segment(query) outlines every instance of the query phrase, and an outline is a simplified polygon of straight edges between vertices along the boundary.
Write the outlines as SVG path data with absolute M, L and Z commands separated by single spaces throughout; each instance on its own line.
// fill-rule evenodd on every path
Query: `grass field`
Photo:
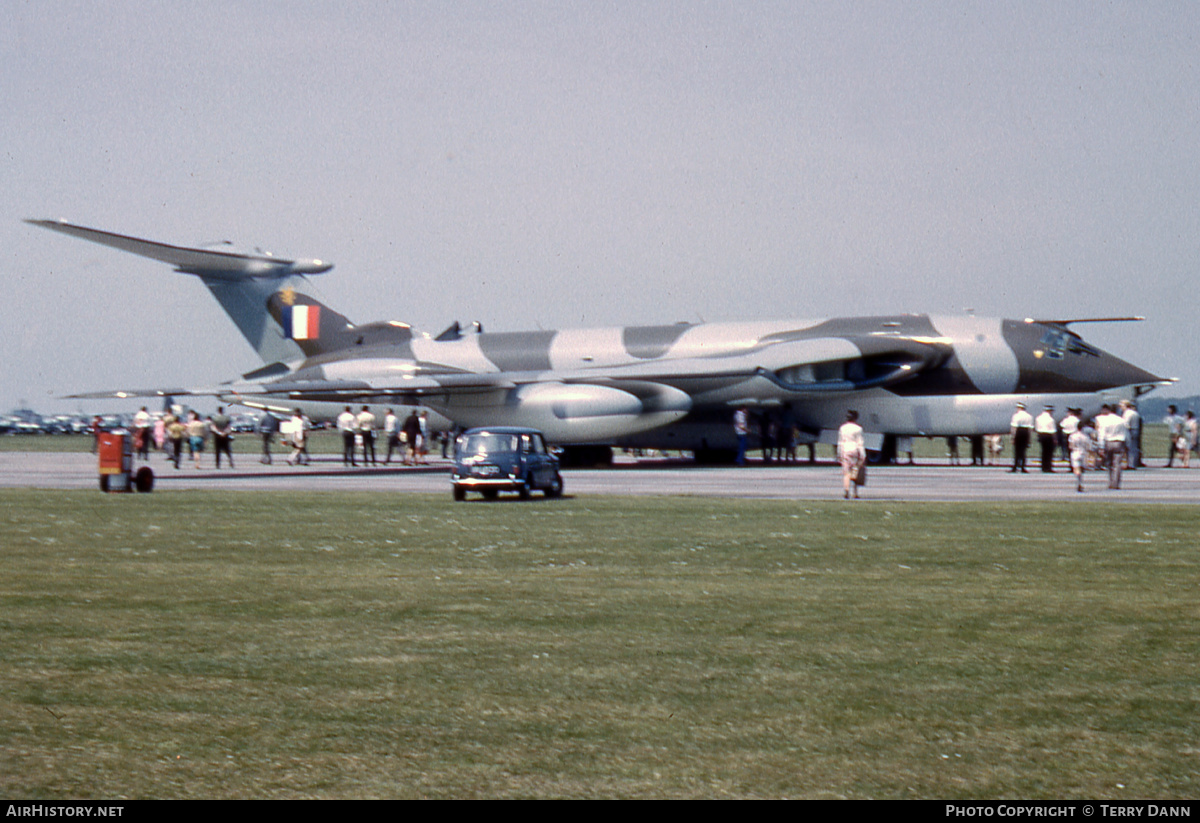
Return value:
M 0 794 L 11 798 L 580 797 L 1192 798 L 1200 795 L 1200 566 L 1197 509 L 1177 506 L 804 503 L 676 498 L 454 504 L 440 496 L 181 492 L 109 497 L 91 492 L 3 491 L 0 668 Z

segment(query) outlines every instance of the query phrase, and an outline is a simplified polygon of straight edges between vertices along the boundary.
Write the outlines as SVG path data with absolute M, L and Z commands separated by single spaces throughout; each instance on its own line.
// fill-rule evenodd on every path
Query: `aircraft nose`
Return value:
M 1017 359 L 1020 375 L 1017 390 L 1021 392 L 1099 392 L 1133 386 L 1153 387 L 1169 381 L 1096 347 L 1060 325 L 1029 322 L 1006 322 L 1005 337 Z
M 1108 382 L 1114 387 L 1122 387 L 1136 385 L 1165 385 L 1171 381 L 1107 353 L 1102 351 L 1101 358 L 1101 365 Z

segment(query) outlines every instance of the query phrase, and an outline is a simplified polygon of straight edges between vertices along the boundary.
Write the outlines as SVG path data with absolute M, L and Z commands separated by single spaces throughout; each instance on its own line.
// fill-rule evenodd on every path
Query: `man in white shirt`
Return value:
M 1128 399 L 1120 402 L 1120 413 L 1126 423 L 1128 429 L 1127 446 L 1127 464 L 1129 470 L 1135 470 L 1141 463 L 1140 439 L 1141 429 L 1141 418 L 1134 403 Z
M 1018 403 L 1017 408 L 1010 422 L 1010 433 L 1013 439 L 1014 453 L 1014 461 L 1011 472 L 1019 471 L 1026 473 L 1026 456 L 1034 424 L 1033 418 L 1026 410 L 1025 403 Z
M 1070 436 L 1076 432 L 1079 428 L 1080 420 L 1080 411 L 1074 408 L 1068 408 L 1067 414 L 1059 423 L 1060 445 L 1064 450 L 1064 458 L 1069 456 L 1069 447 Z
M 1172 467 L 1176 449 L 1176 442 L 1182 431 L 1184 423 L 1184 418 L 1178 414 L 1176 405 L 1168 405 L 1168 415 L 1164 418 L 1164 422 L 1167 426 L 1169 443 L 1168 448 L 1168 460 L 1166 465 L 1167 469 Z
M 1181 456 L 1182 462 L 1182 467 L 1186 469 L 1190 466 L 1190 454 L 1197 449 L 1197 444 L 1200 439 L 1200 424 L 1197 420 L 1194 412 L 1189 410 L 1186 415 L 1182 434 L 1184 446 L 1184 450 Z
M 398 431 L 399 421 L 393 410 L 389 408 L 385 417 L 384 424 L 384 430 L 387 440 L 388 451 L 385 460 L 385 464 L 390 462 L 393 451 L 400 450 L 403 459 L 403 450 L 400 444 Z
M 355 438 L 357 426 L 357 419 L 350 406 L 346 406 L 344 412 L 337 417 L 337 428 L 343 439 L 343 465 L 356 466 L 355 447 Z
M 369 407 L 364 405 L 361 412 L 356 416 L 356 423 L 358 431 L 361 435 L 364 461 L 364 465 L 377 463 L 375 448 L 375 429 L 376 419 L 374 414 L 370 412 Z
M 1123 464 L 1126 453 L 1126 442 L 1128 438 L 1128 428 L 1124 419 L 1113 411 L 1112 407 L 1106 404 L 1096 419 L 1097 439 L 1104 452 L 1104 458 L 1107 465 L 1109 478 L 1109 489 L 1119 489 Z
M 290 466 L 311 463 L 307 450 L 306 422 L 301 410 L 297 408 L 291 418 L 281 428 L 281 433 L 294 450 L 287 460 Z
M 1041 471 L 1045 473 L 1052 473 L 1053 455 L 1057 440 L 1057 424 L 1053 415 L 1053 406 L 1046 404 L 1042 413 L 1037 416 L 1035 423 L 1035 428 L 1038 436 L 1041 453 Z

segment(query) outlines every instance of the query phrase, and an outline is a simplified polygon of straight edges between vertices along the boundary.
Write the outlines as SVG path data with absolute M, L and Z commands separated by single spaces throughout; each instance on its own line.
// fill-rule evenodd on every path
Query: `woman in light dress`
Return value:
M 857 499 L 860 473 L 865 465 L 866 457 L 862 427 L 857 423 L 858 411 L 850 410 L 847 414 L 845 423 L 839 428 L 837 448 L 838 458 L 842 468 L 844 497 L 849 499 L 853 489 L 853 497 Z

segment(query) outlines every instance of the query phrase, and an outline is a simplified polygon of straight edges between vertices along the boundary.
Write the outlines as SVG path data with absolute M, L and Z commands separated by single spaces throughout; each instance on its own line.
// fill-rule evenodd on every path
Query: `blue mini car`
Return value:
M 518 427 L 472 428 L 459 436 L 456 442 L 454 467 L 451 476 L 454 500 L 463 501 L 468 491 L 480 492 L 485 499 L 495 499 L 500 491 L 514 491 L 526 500 L 534 490 L 540 490 L 549 498 L 560 497 L 564 489 L 558 458 L 547 448 L 542 433 L 534 429 Z

